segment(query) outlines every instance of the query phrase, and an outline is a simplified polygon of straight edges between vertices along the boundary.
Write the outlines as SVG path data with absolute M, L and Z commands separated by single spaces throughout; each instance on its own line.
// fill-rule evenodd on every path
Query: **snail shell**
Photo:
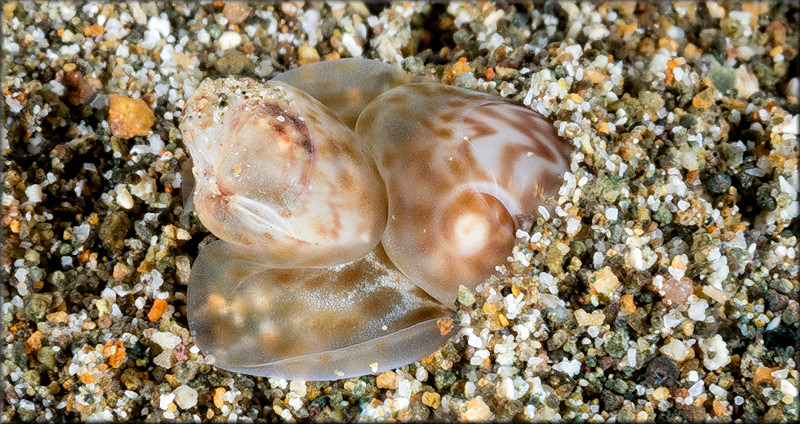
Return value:
M 386 202 L 385 191 L 372 159 L 366 155 L 355 141 L 355 134 L 321 103 L 301 90 L 281 82 L 273 81 L 262 84 L 250 79 L 225 78 L 204 81 L 189 100 L 182 126 L 184 139 L 194 162 L 195 191 L 193 201 L 199 219 L 216 237 L 259 252 L 264 265 L 272 267 L 325 267 L 351 261 L 363 257 L 375 248 L 385 228 L 386 218 Z
M 194 163 L 194 204 L 201 222 L 220 239 L 203 249 L 192 267 L 188 293 L 188 319 L 194 338 L 206 355 L 222 368 L 249 374 L 313 380 L 340 378 L 386 370 L 423 358 L 445 342 L 436 320 L 451 314 L 459 284 L 473 288 L 503 262 L 514 245 L 515 214 L 536 211 L 560 186 L 560 174 L 567 170 L 569 149 L 548 121 L 534 112 L 493 96 L 430 82 L 382 62 L 360 59 L 344 59 L 305 66 L 285 73 L 268 82 L 230 78 L 204 81 L 189 101 L 181 128 Z
M 473 287 L 486 278 L 495 267 L 503 262 L 513 247 L 515 239 L 514 215 L 536 211 L 560 186 L 561 174 L 568 168 L 568 145 L 561 141 L 551 123 L 533 111 L 486 94 L 445 85 L 411 83 L 392 89 L 374 99 L 361 114 L 356 127 L 357 140 L 371 152 L 387 188 L 389 205 L 388 227 L 382 241 L 389 257 L 402 272 L 444 305 L 451 305 L 460 284 Z

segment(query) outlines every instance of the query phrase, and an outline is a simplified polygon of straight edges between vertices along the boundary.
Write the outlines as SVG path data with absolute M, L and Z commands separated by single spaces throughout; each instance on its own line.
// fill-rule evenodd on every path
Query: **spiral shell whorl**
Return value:
M 369 149 L 387 186 L 389 209 L 389 221 L 382 242 L 393 262 L 417 284 L 445 305 L 451 304 L 459 285 L 473 287 L 490 275 L 512 249 L 515 238 L 514 214 L 535 212 L 558 189 L 560 176 L 567 168 L 569 148 L 556 134 L 551 124 L 533 111 L 501 100 L 493 96 L 448 86 L 410 83 L 390 90 L 376 98 L 362 113 L 356 125 L 357 140 Z

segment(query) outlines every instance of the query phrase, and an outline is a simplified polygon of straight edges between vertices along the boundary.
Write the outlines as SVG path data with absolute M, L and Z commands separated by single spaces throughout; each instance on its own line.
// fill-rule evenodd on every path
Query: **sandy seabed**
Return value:
M 798 7 L 787 3 L 521 3 L 378 4 L 302 2 L 249 4 L 223 3 L 137 3 L 6 2 L 3 6 L 3 235 L 2 258 L 3 420 L 314 420 L 395 419 L 399 420 L 744 421 L 798 421 L 798 199 Z M 187 153 L 178 127 L 186 99 L 206 76 L 244 75 L 264 80 L 299 65 L 343 57 L 368 57 L 396 64 L 414 74 L 429 74 L 445 83 L 500 95 L 548 116 L 576 149 L 550 215 L 525 220 L 516 246 L 495 277 L 458 297 L 457 333 L 446 345 L 422 361 L 386 373 L 330 382 L 289 381 L 233 374 L 209 365 L 186 328 L 186 290 L 190 267 L 209 231 L 183 205 L 180 166 Z

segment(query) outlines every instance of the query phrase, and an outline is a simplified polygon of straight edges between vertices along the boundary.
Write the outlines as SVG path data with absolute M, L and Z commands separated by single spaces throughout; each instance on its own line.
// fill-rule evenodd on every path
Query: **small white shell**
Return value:
M 194 161 L 195 190 L 194 201 L 197 214 L 205 226 L 221 239 L 259 251 L 264 264 L 273 267 L 315 267 L 335 265 L 363 257 L 377 245 L 385 227 L 386 203 L 383 186 L 374 165 L 356 143 L 351 129 L 344 125 L 323 105 L 298 89 L 280 82 L 258 83 L 252 79 L 205 80 L 188 101 L 183 126 L 184 140 Z

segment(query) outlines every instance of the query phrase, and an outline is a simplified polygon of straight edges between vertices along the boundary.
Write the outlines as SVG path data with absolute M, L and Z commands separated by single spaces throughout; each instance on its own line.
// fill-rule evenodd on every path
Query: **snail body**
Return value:
M 429 82 L 385 63 L 362 59 L 343 59 L 299 67 L 264 83 L 238 77 L 204 81 L 188 102 L 181 128 L 194 163 L 194 205 L 201 222 L 220 239 L 202 249 L 190 272 L 187 311 L 191 330 L 199 346 L 220 368 L 256 375 L 313 380 L 341 378 L 390 369 L 421 359 L 446 341 L 436 321 L 451 314 L 459 284 L 472 288 L 489 276 L 512 250 L 515 231 L 514 214 L 533 212 L 560 188 L 560 174 L 567 170 L 569 149 L 550 123 L 535 112 L 491 95 Z

